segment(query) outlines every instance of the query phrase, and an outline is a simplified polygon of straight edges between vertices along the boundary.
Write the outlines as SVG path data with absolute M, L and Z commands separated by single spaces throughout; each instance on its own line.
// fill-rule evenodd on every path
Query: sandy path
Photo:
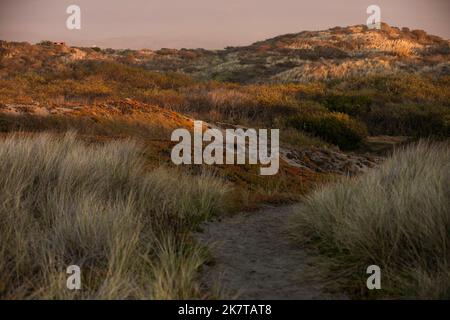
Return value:
M 316 299 L 327 298 L 321 291 L 320 285 L 314 285 L 306 282 L 303 276 L 307 261 L 307 257 L 304 251 L 290 241 L 285 228 L 289 217 L 293 215 L 292 205 L 282 207 L 270 207 L 255 212 L 239 214 L 210 222 L 203 226 L 203 233 L 196 235 L 202 243 L 208 245 L 213 258 L 213 264 L 205 267 L 202 277 L 206 286 L 211 288 L 218 283 L 227 293 L 242 299 Z

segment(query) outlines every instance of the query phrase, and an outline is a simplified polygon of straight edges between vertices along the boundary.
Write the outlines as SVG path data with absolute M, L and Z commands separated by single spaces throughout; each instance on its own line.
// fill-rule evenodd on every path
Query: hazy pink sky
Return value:
M 0 0 L 0 39 L 7 40 L 36 42 L 44 39 L 65 41 L 70 44 L 77 45 L 122 48 L 154 48 L 169 47 L 176 48 L 187 47 L 222 48 L 229 45 L 234 46 L 248 44 L 282 34 L 299 32 L 305 30 L 319 30 L 337 26 L 345 26 L 365 23 L 367 19 L 366 8 L 373 3 L 381 6 L 381 17 L 383 21 L 395 26 L 405 26 L 414 29 L 423 29 L 430 33 L 450 39 L 450 0 L 341 0 L 337 1 L 313 0 L 131 0 Z M 71 3 L 81 7 L 81 30 L 68 30 L 65 23 L 68 16 L 66 9 Z

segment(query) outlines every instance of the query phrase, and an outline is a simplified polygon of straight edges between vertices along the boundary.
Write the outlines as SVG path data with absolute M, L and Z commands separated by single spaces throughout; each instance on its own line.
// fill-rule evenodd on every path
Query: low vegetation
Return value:
M 160 73 L 115 61 L 80 60 L 62 65 L 55 69 L 38 68 L 22 73 L 11 72 L 0 77 L 0 103 L 15 104 L 71 104 L 88 105 L 130 98 L 140 102 L 154 105 L 205 120 L 261 127 L 294 128 L 301 134 L 333 144 L 345 149 L 357 149 L 367 135 L 397 135 L 417 137 L 436 137 L 445 138 L 450 136 L 449 76 L 410 75 L 406 74 L 382 75 L 298 84 L 257 84 L 247 85 L 201 80 L 177 73 Z
M 350 149 L 358 147 L 367 135 L 367 130 L 364 124 L 361 123 L 347 115 L 342 113 L 331 113 L 319 114 L 301 114 L 293 117 L 288 120 L 291 125 L 301 131 L 307 132 L 319 137 L 328 142 L 338 146 L 344 149 Z
M 166 299 L 203 297 L 202 293 L 195 280 L 197 270 L 205 260 L 205 253 L 190 238 L 190 233 L 201 221 L 224 209 L 228 187 L 218 179 L 206 174 L 194 177 L 165 169 L 146 170 L 143 164 L 142 151 L 138 145 L 130 141 L 120 141 L 90 145 L 78 141 L 73 133 L 59 137 L 41 134 L 36 136 L 8 136 L 0 141 L 0 265 L 0 298 L 6 299 L 29 298 L 93 298 L 100 299 L 137 298 L 157 298 Z M 66 289 L 66 267 L 73 264 L 81 266 L 83 291 L 71 291 Z
M 383 297 L 420 298 L 429 299 L 433 298 L 450 299 L 450 213 L 449 209 L 450 197 L 450 143 L 422 141 L 417 144 L 396 152 L 379 167 L 356 179 L 347 178 L 339 183 L 322 188 L 306 198 L 292 223 L 292 235 L 303 244 L 317 246 L 322 257 L 320 261 L 329 278 L 338 283 L 350 293 L 358 297 L 376 297 L 377 290 L 369 291 L 366 286 L 366 268 L 370 265 L 378 265 L 382 271 L 381 290 Z

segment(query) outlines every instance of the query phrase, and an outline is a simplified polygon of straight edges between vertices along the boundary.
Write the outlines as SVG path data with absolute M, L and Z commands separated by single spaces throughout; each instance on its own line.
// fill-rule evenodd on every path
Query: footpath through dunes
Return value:
M 349 299 L 345 294 L 331 294 L 326 292 L 323 283 L 315 277 L 308 277 L 314 272 L 313 259 L 297 244 L 292 241 L 288 229 L 290 220 L 296 214 L 295 209 L 298 204 L 284 206 L 264 207 L 257 211 L 237 214 L 218 218 L 203 225 L 201 232 L 196 234 L 198 241 L 207 247 L 211 256 L 210 264 L 204 265 L 200 278 L 206 288 L 212 292 L 220 292 L 225 298 L 260 299 Z M 409 137 L 398 137 L 380 136 L 367 139 L 366 143 L 367 153 L 361 154 L 343 152 L 336 149 L 326 149 L 310 147 L 302 149 L 280 148 L 280 157 L 290 166 L 308 172 L 330 173 L 339 176 L 356 176 L 383 163 L 386 154 L 410 141 Z
M 226 297 L 246 299 L 348 299 L 345 295 L 331 295 L 324 291 L 324 285 L 317 280 L 310 279 L 306 274 L 311 272 L 311 265 L 312 261 L 307 254 L 299 245 L 292 242 L 287 229 L 289 220 L 295 215 L 295 205 L 274 207 L 266 207 L 254 212 L 239 213 L 232 216 L 220 217 L 203 225 L 201 233 L 196 234 L 197 239 L 208 248 L 211 255 L 211 263 L 204 266 L 201 275 L 201 280 L 207 289 L 215 293 L 217 289 Z M 384 158 L 367 154 L 349 154 L 341 151 L 316 148 L 306 148 L 302 150 L 296 150 L 280 148 L 280 157 L 289 165 L 302 170 L 353 176 L 358 175 L 378 165 Z M 400 139 L 391 145 L 391 149 L 405 140 Z
M 286 228 L 286 223 L 294 213 L 294 206 L 285 206 L 281 207 L 267 207 L 255 212 L 239 214 L 233 216 L 215 220 L 202 226 L 202 232 L 196 235 L 197 239 L 203 244 L 208 246 L 212 259 L 212 263 L 204 266 L 201 276 L 203 284 L 211 291 L 218 287 L 228 297 L 243 299 L 326 299 L 331 297 L 324 292 L 321 284 L 308 281 L 304 275 L 308 264 L 308 258 L 305 252 L 290 240 Z

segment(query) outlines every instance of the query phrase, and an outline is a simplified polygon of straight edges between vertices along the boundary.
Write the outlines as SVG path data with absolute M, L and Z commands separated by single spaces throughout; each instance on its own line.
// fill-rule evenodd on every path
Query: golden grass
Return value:
M 226 202 L 227 187 L 219 179 L 206 175 L 194 177 L 165 169 L 146 171 L 143 166 L 140 146 L 130 141 L 119 141 L 102 144 L 87 145 L 77 140 L 73 132 L 58 138 L 47 133 L 31 137 L 12 135 L 0 140 L 0 271 L 0 298 L 5 299 L 32 298 L 92 299 L 120 299 L 125 298 L 152 299 L 196 298 L 204 296 L 195 280 L 197 270 L 205 258 L 203 252 L 189 237 L 189 232 L 200 222 L 221 210 Z M 82 290 L 72 292 L 66 288 L 66 267 L 72 264 L 80 265 L 82 273 Z

